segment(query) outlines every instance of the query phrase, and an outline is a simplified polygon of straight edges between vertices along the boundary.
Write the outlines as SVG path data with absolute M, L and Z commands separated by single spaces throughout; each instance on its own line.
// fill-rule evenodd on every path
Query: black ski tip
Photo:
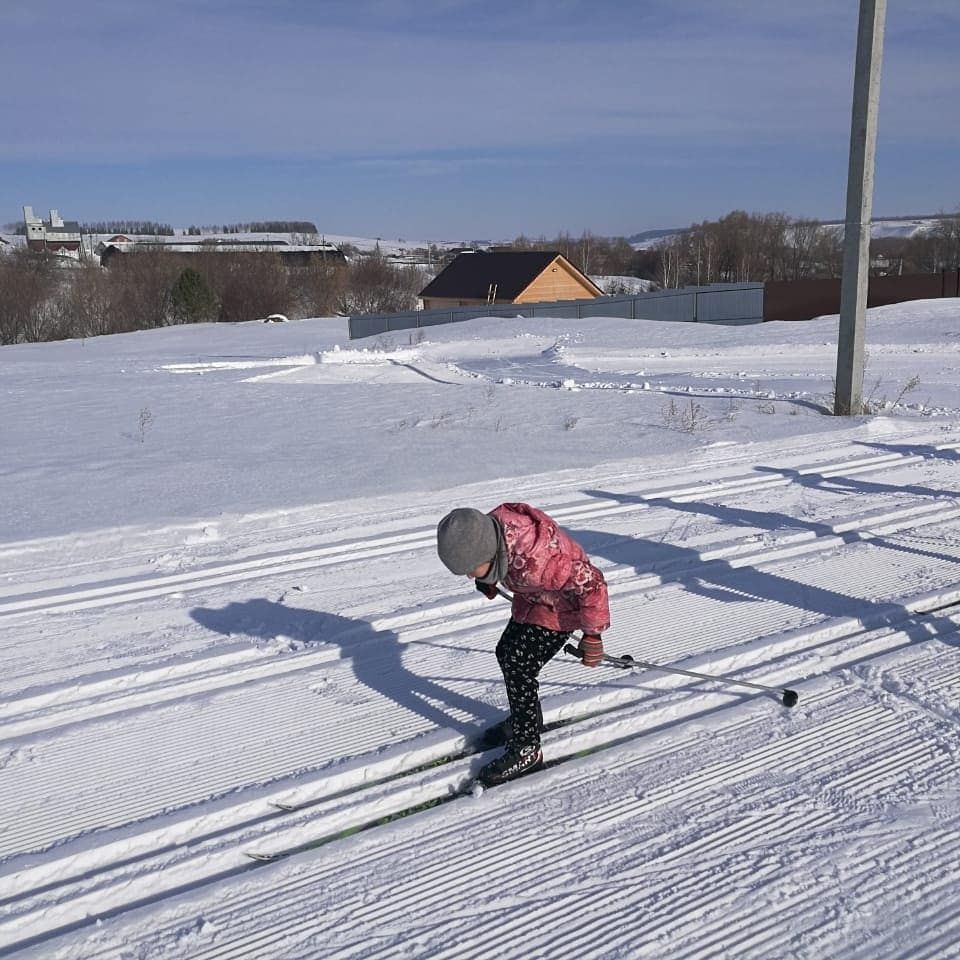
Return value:
M 794 707 L 798 701 L 798 693 L 793 690 L 785 689 L 783 692 L 782 701 L 783 705 L 788 708 Z

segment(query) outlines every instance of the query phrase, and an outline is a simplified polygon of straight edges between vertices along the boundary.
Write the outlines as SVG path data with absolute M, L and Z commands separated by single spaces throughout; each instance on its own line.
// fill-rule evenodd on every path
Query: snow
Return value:
M 592 275 L 590 279 L 609 295 L 638 294 L 650 291 L 655 286 L 653 281 L 631 276 L 607 275 Z
M 874 414 L 846 420 L 830 417 L 838 318 L 732 327 L 619 320 L 483 319 L 350 342 L 343 318 L 170 328 L 81 341 L 0 348 L 0 721 L 0 953 L 26 958 L 229 957 L 869 958 L 946 957 L 960 953 L 960 791 L 957 700 L 960 692 L 960 301 L 937 299 L 868 311 L 865 392 Z M 455 504 L 488 508 L 517 498 L 547 509 L 583 543 L 609 580 L 613 621 L 606 649 L 658 664 L 767 685 L 771 693 L 649 669 L 587 668 L 561 654 L 541 674 L 548 770 L 490 791 L 470 787 L 484 755 L 464 750 L 479 730 L 502 716 L 506 701 L 493 650 L 508 611 L 443 569 L 434 552 L 435 522 Z M 801 696 L 792 711 L 779 703 L 785 686 Z

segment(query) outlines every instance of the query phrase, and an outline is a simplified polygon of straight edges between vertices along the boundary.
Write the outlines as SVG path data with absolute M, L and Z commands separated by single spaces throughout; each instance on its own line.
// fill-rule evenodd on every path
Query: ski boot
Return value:
M 542 749 L 538 743 L 519 745 L 510 744 L 502 756 L 485 765 L 478 774 L 478 780 L 485 786 L 493 786 L 539 770 L 543 768 L 543 760 Z

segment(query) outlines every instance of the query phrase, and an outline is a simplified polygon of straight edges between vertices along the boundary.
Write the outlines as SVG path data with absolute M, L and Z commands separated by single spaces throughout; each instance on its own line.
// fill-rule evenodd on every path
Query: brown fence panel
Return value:
M 794 321 L 807 320 L 820 315 L 838 313 L 840 298 L 840 279 L 807 279 L 794 281 L 778 281 L 766 282 L 764 290 L 764 320 L 779 320 Z
M 881 306 L 913 300 L 941 298 L 943 283 L 941 274 L 921 274 L 913 275 L 870 277 L 869 282 L 867 307 Z
M 818 316 L 838 314 L 840 310 L 840 279 L 807 279 L 794 281 L 766 282 L 764 292 L 764 320 L 807 320 Z M 913 300 L 960 296 L 960 271 L 944 271 L 943 273 L 894 276 L 870 277 L 868 289 L 868 307 L 875 307 Z

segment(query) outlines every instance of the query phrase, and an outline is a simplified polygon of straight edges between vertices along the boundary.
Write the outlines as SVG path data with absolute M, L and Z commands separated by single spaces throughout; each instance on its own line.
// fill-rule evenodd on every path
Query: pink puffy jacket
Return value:
M 607 587 L 603 575 L 589 560 L 582 548 L 545 513 L 525 503 L 504 503 L 490 512 L 504 531 L 508 558 L 508 572 L 502 583 L 513 592 L 512 618 L 518 622 L 534 624 L 556 631 L 570 632 L 579 629 L 586 633 L 600 633 L 610 626 Z

